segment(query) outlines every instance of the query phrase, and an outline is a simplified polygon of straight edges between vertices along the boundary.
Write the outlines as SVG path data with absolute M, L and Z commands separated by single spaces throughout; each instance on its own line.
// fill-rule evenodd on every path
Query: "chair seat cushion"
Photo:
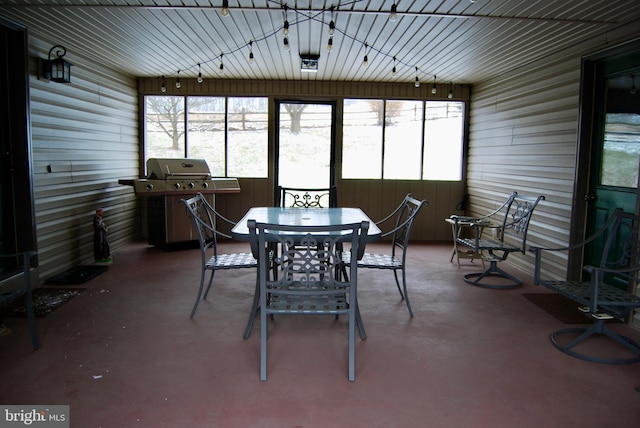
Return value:
M 384 254 L 377 254 L 365 253 L 360 261 L 358 261 L 358 267 L 384 269 L 402 269 L 402 261 L 398 257 Z M 343 261 L 346 265 L 350 265 L 351 261 L 351 252 L 343 252 L 342 257 Z
M 228 254 L 220 254 L 209 259 L 206 264 L 206 268 L 211 269 L 235 269 L 244 267 L 249 268 L 257 266 L 257 261 L 251 253 L 232 253 Z

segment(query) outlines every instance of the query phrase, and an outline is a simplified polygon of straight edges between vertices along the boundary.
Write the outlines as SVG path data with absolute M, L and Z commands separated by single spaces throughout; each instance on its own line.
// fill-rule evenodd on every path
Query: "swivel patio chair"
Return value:
M 352 264 L 348 277 L 335 275 L 335 271 L 342 263 L 340 245 L 344 242 L 350 243 L 350 254 L 353 259 L 360 259 L 364 251 L 369 223 L 365 221 L 358 223 L 333 226 L 286 226 L 273 224 L 259 223 L 254 220 L 249 220 L 250 241 L 253 254 L 259 261 L 258 273 L 259 291 L 259 307 L 261 326 L 260 379 L 265 382 L 267 378 L 267 357 L 268 319 L 275 314 L 315 314 L 348 315 L 348 381 L 355 381 L 355 332 L 357 327 L 362 340 L 366 338 L 360 317 L 357 300 L 357 266 Z M 269 275 L 271 260 L 266 256 L 272 243 L 280 244 L 283 253 L 274 261 L 282 268 L 282 274 L 272 280 Z
M 392 270 L 394 274 L 396 284 L 402 300 L 404 300 L 411 317 L 415 316 L 414 315 L 408 296 L 406 281 L 406 258 L 409 245 L 412 227 L 416 218 L 422 207 L 430 204 L 425 200 L 417 200 L 409 193 L 394 211 L 386 217 L 375 223 L 379 226 L 389 221 L 395 220 L 395 224 L 394 228 L 382 234 L 382 238 L 391 236 L 391 254 L 375 254 L 365 253 L 362 258 L 357 263 L 359 268 L 381 269 L 386 270 Z M 351 254 L 348 252 L 344 252 L 343 257 L 346 266 L 351 266 Z M 402 288 L 400 285 L 398 274 L 399 270 L 402 275 Z
M 36 330 L 35 317 L 35 313 L 33 305 L 32 292 L 31 269 L 31 259 L 37 254 L 36 251 L 28 251 L 15 254 L 0 254 L 0 258 L 4 259 L 8 258 L 12 258 L 16 259 L 16 266 L 22 267 L 22 287 L 15 290 L 0 294 L 0 308 L 7 307 L 19 298 L 24 297 L 28 322 L 31 338 L 33 350 L 38 350 L 40 345 Z
M 235 223 L 229 220 L 216 211 L 200 192 L 195 196 L 186 200 L 181 200 L 185 205 L 191 218 L 199 240 L 201 256 L 201 278 L 196 300 L 190 315 L 191 319 L 195 314 L 201 299 L 206 299 L 210 290 L 215 272 L 221 270 L 257 268 L 257 261 L 251 253 L 236 253 L 218 254 L 217 247 L 217 240 L 218 236 L 231 239 L 229 235 L 223 233 L 216 229 L 216 222 L 222 221 L 235 226 Z M 210 271 L 210 276 L 204 296 L 202 296 L 207 271 Z
M 470 221 L 468 217 L 451 216 L 454 221 L 462 219 L 468 222 L 467 226 L 473 230 L 473 237 L 460 236 L 456 239 L 457 243 L 467 247 L 477 254 L 482 254 L 483 262 L 489 262 L 489 267 L 482 272 L 475 272 L 464 275 L 464 281 L 472 285 L 494 289 L 511 289 L 522 286 L 523 280 L 498 267 L 498 263 L 506 260 L 511 253 L 518 252 L 525 255 L 528 230 L 533 213 L 540 201 L 544 200 L 545 196 L 521 196 L 514 191 L 504 204 L 489 215 Z M 483 230 L 486 235 L 486 230 L 492 230 L 494 238 L 483 238 Z
M 640 296 L 637 291 L 640 287 L 640 241 L 638 236 L 640 224 L 640 217 L 617 208 L 601 228 L 591 236 L 580 242 L 563 248 L 549 248 L 531 247 L 530 251 L 535 252 L 534 284 L 543 286 L 554 292 L 571 299 L 592 323 L 589 327 L 573 327 L 560 329 L 550 335 L 551 342 L 559 350 L 571 356 L 587 361 L 605 364 L 628 364 L 640 362 L 640 343 L 615 331 L 607 325 L 611 321 L 627 322 L 640 307 Z M 544 268 L 553 264 L 546 261 L 548 255 L 558 252 L 566 253 L 572 250 L 580 254 L 584 251 L 591 251 L 599 256 L 600 261 L 597 266 L 583 266 L 582 277 L 575 279 L 558 278 L 558 274 L 546 272 Z M 617 344 L 624 353 L 600 351 L 593 345 L 598 342 L 603 349 L 608 341 L 589 340 L 598 337 L 606 339 L 612 344 Z M 590 346 L 578 346 L 585 342 L 592 342 Z

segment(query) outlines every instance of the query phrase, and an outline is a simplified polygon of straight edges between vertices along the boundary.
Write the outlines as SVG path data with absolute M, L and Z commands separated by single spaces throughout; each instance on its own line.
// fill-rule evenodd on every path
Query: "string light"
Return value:
M 161 91 L 162 93 L 166 93 L 167 89 L 165 84 L 164 75 L 162 77 Z
M 336 30 L 334 12 L 334 5 L 324 11 L 331 11 L 331 20 L 329 23 L 329 38 L 327 44 L 327 52 L 333 50 L 333 36 Z M 283 39 L 283 43 L 285 50 L 290 51 L 289 36 L 290 24 L 287 18 L 288 10 L 288 6 L 283 5 L 284 11 L 284 21 L 283 32 L 285 36 Z M 235 53 L 245 46 L 249 46 L 249 63 L 253 64 L 255 60 L 252 48 L 253 40 L 251 40 L 245 45 L 234 48 L 230 53 Z M 389 21 L 395 21 L 397 18 L 397 5 L 395 1 L 390 8 Z M 393 66 L 391 76 L 397 76 L 397 64 L 409 65 L 393 56 Z M 221 14 L 225 16 L 229 15 L 229 4 L 228 0 L 222 0 Z M 365 49 L 362 66 L 368 66 L 368 51 L 371 50 L 367 43 L 364 43 Z M 202 84 L 203 80 L 201 70 L 201 64 L 198 62 L 198 73 L 197 82 Z M 420 87 L 419 69 L 416 65 L 415 87 Z M 434 96 L 437 94 L 436 76 L 434 75 L 434 80 L 431 92 Z M 224 74 L 223 56 L 223 52 L 220 55 L 220 73 Z M 448 95 L 449 99 L 453 98 L 453 83 L 450 81 L 450 89 Z M 272 36 L 278 32 L 262 36 L 259 40 L 264 40 Z M 164 76 L 162 76 L 163 81 L 161 89 L 163 93 L 166 91 Z M 341 33 L 353 40 L 358 41 L 355 37 L 343 32 Z M 176 80 L 176 84 L 179 89 L 180 80 L 178 75 Z M 376 51 L 384 56 L 391 56 L 388 54 L 380 51 Z M 635 89 L 635 82 L 632 80 L 633 89 Z M 297 8 L 293 9 L 297 12 Z M 213 61 L 209 59 L 207 62 Z
M 395 22 L 397 19 L 397 7 L 395 2 L 394 2 L 391 7 L 389 18 L 390 21 Z
M 181 84 L 179 74 L 180 76 L 180 70 L 178 70 L 177 73 L 177 78 L 175 83 L 176 89 L 180 89 L 181 88 Z

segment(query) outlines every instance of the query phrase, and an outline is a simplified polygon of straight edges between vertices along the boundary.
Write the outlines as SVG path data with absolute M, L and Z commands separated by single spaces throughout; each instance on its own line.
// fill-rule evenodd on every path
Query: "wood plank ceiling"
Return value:
M 114 69 L 136 77 L 196 77 L 200 71 L 205 78 L 385 82 L 396 81 L 414 83 L 416 76 L 423 82 L 452 82 L 456 84 L 473 84 L 508 71 L 629 22 L 640 19 L 640 0 L 268 0 L 228 0 L 229 12 L 225 17 L 221 12 L 222 0 L 0 0 L 0 14 L 22 23 L 55 45 L 63 45 L 67 51 L 66 59 L 73 63 L 75 56 L 89 58 Z M 319 55 L 318 72 L 301 72 L 300 54 Z M 289 50 L 285 50 L 283 28 L 285 19 L 289 22 Z M 335 23 L 332 49 L 328 52 L 329 30 L 331 20 Z M 390 20 L 390 11 L 395 3 L 398 19 Z M 249 63 L 250 51 L 256 60 Z M 362 65 L 366 54 L 369 66 Z

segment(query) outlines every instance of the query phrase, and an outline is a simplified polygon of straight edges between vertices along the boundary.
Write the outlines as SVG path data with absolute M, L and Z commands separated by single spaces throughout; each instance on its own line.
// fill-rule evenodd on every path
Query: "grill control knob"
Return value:
M 204 182 L 202 185 L 204 189 L 208 188 L 208 186 L 209 186 L 207 182 Z
M 148 190 L 152 190 L 154 187 L 152 183 L 148 183 L 147 185 L 146 183 L 146 189 Z
M 190 182 L 188 185 L 189 188 L 192 189 L 196 186 L 195 185 L 193 182 Z
M 175 190 L 176 189 L 180 189 L 181 187 L 180 183 L 178 182 L 177 181 L 174 185 Z

